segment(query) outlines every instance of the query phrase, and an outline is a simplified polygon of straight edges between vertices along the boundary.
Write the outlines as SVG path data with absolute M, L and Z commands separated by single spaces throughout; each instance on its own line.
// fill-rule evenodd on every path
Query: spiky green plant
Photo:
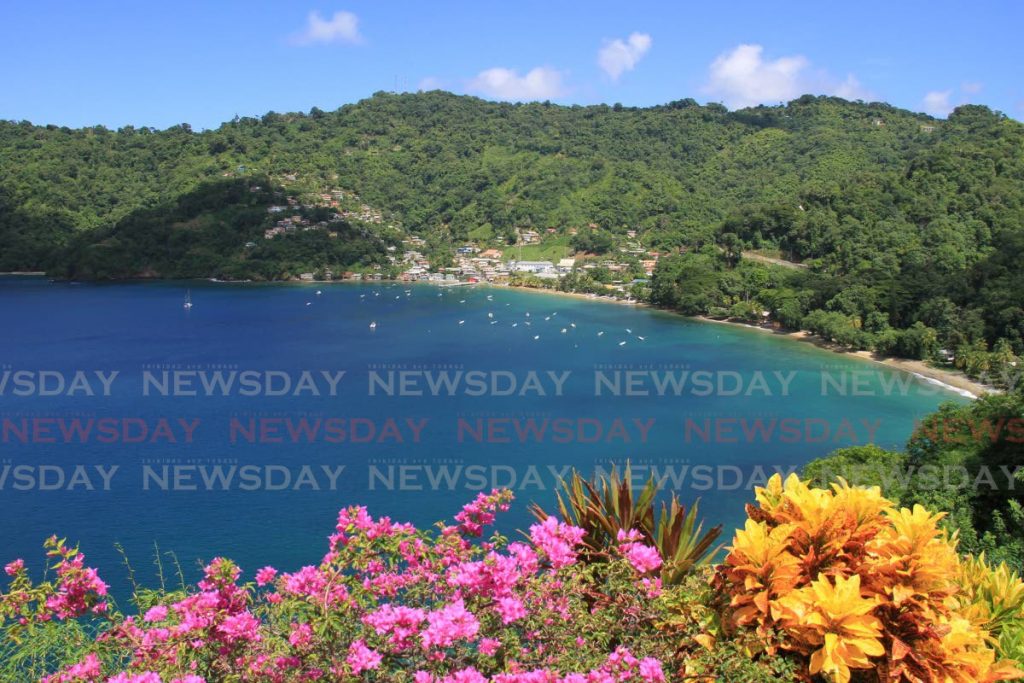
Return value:
M 641 533 L 645 543 L 658 549 L 663 562 L 661 577 L 664 585 L 677 584 L 695 567 L 707 563 L 720 548 L 714 545 L 723 530 L 720 525 L 704 531 L 699 518 L 699 500 L 688 509 L 681 504 L 674 492 L 668 503 L 662 502 L 659 511 L 655 508 L 660 487 L 652 474 L 634 497 L 631 468 L 627 462 L 620 477 L 618 467 L 612 467 L 610 473 L 588 481 L 574 470 L 568 480 L 562 478 L 557 496 L 558 515 L 566 521 L 585 530 L 584 560 L 598 562 L 607 557 L 609 549 L 617 545 L 618 531 L 634 529 Z M 550 514 L 536 503 L 529 508 L 533 516 L 542 522 Z

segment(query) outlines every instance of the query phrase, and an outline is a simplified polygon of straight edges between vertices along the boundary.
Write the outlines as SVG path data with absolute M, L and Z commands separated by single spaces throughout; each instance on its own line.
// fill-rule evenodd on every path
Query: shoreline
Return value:
M 600 303 L 649 309 L 697 322 L 725 325 L 770 334 L 793 341 L 807 343 L 827 351 L 864 361 L 878 364 L 913 375 L 921 380 L 938 386 L 967 398 L 976 399 L 984 394 L 1001 393 L 999 389 L 980 383 L 958 372 L 933 367 L 922 361 L 892 357 L 881 357 L 868 350 L 850 351 L 823 340 L 806 331 L 768 328 L 736 321 L 712 319 L 705 316 L 689 316 L 643 302 L 622 300 L 610 296 L 515 285 L 482 282 L 466 284 L 472 286 L 501 288 Z M 437 282 L 403 282 L 396 280 L 366 281 L 315 281 L 287 280 L 272 282 L 232 281 L 198 278 L 195 280 L 221 284 L 292 284 L 311 285 L 356 284 L 370 285 L 387 283 L 404 285 L 419 284 L 439 286 Z M 19 276 L 42 276 L 46 273 L 17 271 L 0 273 L 0 275 Z
M 580 299 L 590 301 L 645 308 L 678 316 L 691 321 L 724 325 L 770 334 L 792 341 L 810 344 L 820 349 L 908 373 L 924 381 L 973 400 L 987 393 L 1000 393 L 998 389 L 978 382 L 960 373 L 930 366 L 923 361 L 891 357 L 881 357 L 869 350 L 849 351 L 821 339 L 806 331 L 773 329 L 736 321 L 712 319 L 705 316 L 689 316 L 641 302 L 627 302 L 613 298 L 587 294 L 518 286 L 504 285 L 505 288 Z

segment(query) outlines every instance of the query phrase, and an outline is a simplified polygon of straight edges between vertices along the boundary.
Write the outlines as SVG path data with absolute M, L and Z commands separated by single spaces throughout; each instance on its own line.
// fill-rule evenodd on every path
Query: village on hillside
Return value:
M 281 195 L 283 201 L 267 208 L 273 222 L 263 233 L 263 240 L 272 240 L 307 231 L 326 231 L 329 237 L 336 238 L 339 234 L 331 228 L 343 222 L 357 227 L 367 234 L 389 234 L 399 239 L 387 247 L 390 269 L 377 264 L 363 270 L 303 272 L 296 276 L 302 281 L 395 279 L 406 282 L 423 281 L 451 285 L 480 283 L 507 284 L 555 289 L 568 275 L 579 274 L 588 285 L 582 290 L 615 296 L 628 296 L 634 287 L 646 285 L 662 253 L 642 247 L 635 230 L 626 231 L 624 238 L 609 253 L 597 254 L 573 250 L 572 241 L 581 231 L 599 231 L 599 225 L 592 223 L 580 228 L 519 228 L 515 230 L 515 244 L 503 244 L 497 240 L 470 240 L 448 246 L 442 258 L 431 252 L 426 239 L 403 230 L 399 222 L 366 203 L 354 192 L 335 187 L 322 191 Z M 281 177 L 282 184 L 295 183 L 295 174 Z M 245 244 L 247 250 L 259 245 L 252 241 Z

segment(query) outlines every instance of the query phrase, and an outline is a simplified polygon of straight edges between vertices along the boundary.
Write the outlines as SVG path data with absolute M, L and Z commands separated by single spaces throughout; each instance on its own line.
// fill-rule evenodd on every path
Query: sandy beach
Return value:
M 681 316 L 688 319 L 701 322 L 739 327 L 753 331 L 771 334 L 797 342 L 809 343 L 821 348 L 841 355 L 879 364 L 915 375 L 925 380 L 945 387 L 965 397 L 976 398 L 987 393 L 1001 393 L 998 389 L 973 380 L 959 372 L 933 367 L 920 360 L 880 356 L 870 351 L 850 351 L 821 339 L 806 331 L 778 330 L 735 321 L 713 319 L 702 316 Z M 502 285 L 509 288 L 545 294 L 621 305 L 647 307 L 664 312 L 681 315 L 673 311 L 652 306 L 646 303 L 628 302 L 618 299 L 587 294 L 518 286 Z
M 731 325 L 768 333 L 795 341 L 809 343 L 821 348 L 838 354 L 879 364 L 912 374 L 955 391 L 966 397 L 976 398 L 986 393 L 1001 393 L 998 389 L 973 380 L 959 372 L 934 367 L 920 360 L 881 356 L 871 351 L 865 350 L 851 351 L 824 340 L 806 331 L 776 330 L 742 323 L 698 317 L 701 321 L 719 324 Z

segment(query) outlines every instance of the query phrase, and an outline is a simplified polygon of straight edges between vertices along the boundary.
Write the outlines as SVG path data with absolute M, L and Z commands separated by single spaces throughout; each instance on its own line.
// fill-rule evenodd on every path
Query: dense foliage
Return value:
M 964 561 L 957 555 L 955 542 L 937 526 L 943 514 L 933 514 L 920 505 L 899 509 L 878 490 L 834 484 L 831 490 L 810 487 L 794 474 L 784 481 L 778 474 L 756 491 L 757 505 L 749 505 L 745 528 L 737 533 L 716 584 L 730 595 L 728 622 L 736 629 L 756 631 L 769 654 L 779 649 L 799 653 L 808 658 L 808 671 L 839 683 L 848 683 L 856 672 L 866 672 L 859 680 L 899 683 L 978 683 L 1019 678 L 1023 673 L 1003 659 L 1013 655 L 1020 636 L 1024 584 L 1004 566 L 994 569 L 975 559 Z M 1005 620 L 995 620 L 1004 601 L 1011 606 Z M 1008 594 L 995 596 L 993 588 L 1003 582 Z M 1003 628 L 1014 633 L 1001 641 Z
M 239 567 L 222 557 L 211 561 L 197 587 L 135 592 L 136 616 L 122 615 L 109 598 L 106 585 L 80 552 L 56 537 L 46 542 L 54 578 L 33 584 L 27 564 L 19 559 L 4 567 L 10 584 L 0 597 L 0 681 L 56 683 L 150 683 L 279 682 L 325 680 L 414 681 L 418 683 L 506 683 L 611 681 L 661 683 L 684 671 L 698 680 L 784 682 L 793 665 L 777 657 L 754 663 L 744 657 L 741 639 L 709 651 L 703 634 L 710 619 L 707 575 L 664 589 L 657 573 L 662 562 L 657 549 L 644 544 L 639 534 L 624 531 L 603 548 L 604 560 L 590 563 L 580 553 L 585 531 L 552 517 L 530 527 L 526 541 L 511 542 L 497 534 L 483 540 L 484 530 L 510 504 L 511 492 L 498 490 L 480 495 L 456 516 L 456 523 L 431 532 L 373 517 L 362 507 L 343 508 L 323 560 L 290 573 L 265 566 L 243 583 Z
M 1024 569 L 1024 401 L 1018 391 L 1002 395 L 986 396 L 968 405 L 947 404 L 921 421 L 902 452 L 885 451 L 875 446 L 844 448 L 807 465 L 803 472 L 816 481 L 825 482 L 839 476 L 859 485 L 880 486 L 888 497 L 907 507 L 920 504 L 933 509 L 950 511 L 944 525 L 958 533 L 961 549 L 976 554 L 983 553 L 994 560 L 1007 562 L 1019 571 Z
M 803 681 L 898 683 L 978 683 L 1016 678 L 1015 660 L 1024 654 L 1024 585 L 1018 575 L 981 557 L 960 558 L 935 516 L 922 507 L 898 510 L 875 489 L 813 489 L 792 475 L 785 483 L 776 474 L 758 494 L 744 530 L 737 531 L 724 565 L 712 568 L 699 561 L 662 582 L 662 565 L 679 560 L 670 544 L 651 545 L 644 523 L 649 507 L 642 499 L 594 499 L 591 519 L 635 520 L 638 526 L 607 535 L 546 515 L 517 542 L 484 531 L 513 499 L 509 490 L 482 493 L 447 524 L 431 532 L 372 516 L 357 505 L 342 510 L 322 561 L 288 573 L 266 566 L 245 580 L 240 567 L 221 557 L 209 563 L 198 585 L 135 591 L 132 616 L 118 611 L 106 585 L 77 549 L 54 537 L 46 542 L 52 575 L 36 583 L 24 559 L 7 563 L 8 588 L 0 593 L 0 680 L 22 683 L 218 683 L 367 680 L 424 683 L 657 683 L 668 681 L 771 683 Z
M 133 212 L 109 228 L 99 228 L 70 237 L 59 265 L 51 266 L 52 273 L 68 278 L 91 279 L 146 277 L 250 279 L 259 280 L 287 279 L 308 271 L 341 270 L 349 266 L 386 265 L 386 248 L 392 240 L 345 221 L 331 222 L 328 229 L 298 231 L 267 240 L 261 239 L 268 221 L 267 207 L 283 193 L 251 180 L 221 180 L 202 185 L 175 199 L 174 204 Z
M 446 262 L 442 252 L 470 239 L 496 245 L 513 243 L 517 228 L 556 228 L 554 239 L 581 252 L 616 256 L 627 232 L 636 231 L 641 248 L 666 254 L 656 272 L 652 299 L 688 312 L 752 318 L 764 309 L 789 328 L 814 326 L 816 332 L 845 345 L 925 358 L 940 346 L 952 351 L 1004 340 L 1018 356 L 1024 349 L 1024 272 L 1017 265 L 1024 243 L 1024 126 L 978 105 L 961 107 L 943 122 L 878 103 L 852 103 L 837 98 L 805 96 L 786 105 L 729 112 L 722 107 L 684 100 L 650 108 L 495 103 L 438 92 L 399 95 L 382 93 L 339 110 L 235 119 L 214 130 L 194 132 L 186 124 L 166 130 L 86 128 L 81 130 L 0 122 L 0 270 L 46 269 L 83 276 L 130 273 L 280 276 L 294 273 L 286 253 L 249 266 L 244 243 L 255 232 L 249 199 L 226 212 L 213 204 L 194 217 L 198 230 L 169 229 L 181 199 L 228 176 L 263 176 L 297 193 L 343 187 L 428 239 L 435 262 Z M 799 263 L 803 268 L 776 269 L 741 257 L 754 251 Z M 338 257 L 339 265 L 374 261 L 366 244 Z M 119 224 L 124 232 L 151 231 L 152 239 L 122 240 L 109 231 Z M 918 323 L 926 330 L 904 340 L 899 332 Z M 154 259 L 152 246 L 168 244 L 164 260 Z

